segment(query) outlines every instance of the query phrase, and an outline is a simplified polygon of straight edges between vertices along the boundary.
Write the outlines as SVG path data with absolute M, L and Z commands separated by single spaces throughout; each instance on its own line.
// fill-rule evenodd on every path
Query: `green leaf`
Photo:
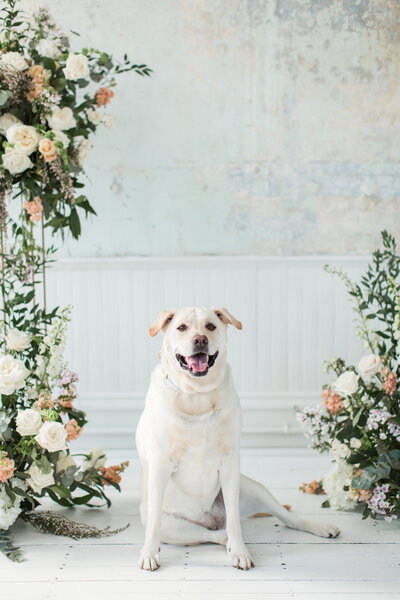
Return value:
M 3 107 L 8 101 L 11 95 L 11 92 L 7 90 L 0 90 L 0 107 Z
M 79 217 L 77 212 L 75 208 L 72 208 L 71 211 L 69 219 L 69 223 L 71 232 L 74 238 L 77 239 L 79 238 L 81 231 L 81 226 Z

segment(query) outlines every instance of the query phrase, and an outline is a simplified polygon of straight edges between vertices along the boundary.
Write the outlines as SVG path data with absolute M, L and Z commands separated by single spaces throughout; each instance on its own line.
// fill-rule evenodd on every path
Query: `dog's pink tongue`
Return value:
M 187 357 L 187 363 L 190 369 L 195 372 L 203 372 L 207 369 L 208 365 L 208 355 L 204 353 L 200 353 Z

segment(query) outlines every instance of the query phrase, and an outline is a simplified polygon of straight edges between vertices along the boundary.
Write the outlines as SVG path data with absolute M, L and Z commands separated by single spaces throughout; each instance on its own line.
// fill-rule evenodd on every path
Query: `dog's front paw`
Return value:
M 254 566 L 254 563 L 245 545 L 230 545 L 228 541 L 227 549 L 231 560 L 232 566 L 239 569 L 243 570 L 247 570 Z
M 153 571 L 160 567 L 160 563 L 159 554 L 154 552 L 150 552 L 145 549 L 143 549 L 140 555 L 139 566 L 141 569 Z

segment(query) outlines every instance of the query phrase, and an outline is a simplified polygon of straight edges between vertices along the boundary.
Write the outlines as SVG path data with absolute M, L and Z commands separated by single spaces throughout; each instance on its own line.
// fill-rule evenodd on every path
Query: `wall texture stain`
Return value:
M 400 3 L 396 0 L 177 0 L 79 0 L 43 0 L 64 29 L 78 30 L 83 36 L 72 40 L 122 55 L 125 51 L 138 62 L 147 62 L 155 71 L 149 81 L 130 75 L 121 78 L 110 110 L 116 115 L 115 129 L 100 131 L 87 164 L 87 192 L 99 216 L 86 224 L 81 242 L 66 244 L 65 255 L 76 256 L 239 254 L 295 255 L 304 254 L 361 254 L 374 249 L 382 227 L 400 235 Z M 22 0 L 27 10 L 39 6 L 36 0 Z

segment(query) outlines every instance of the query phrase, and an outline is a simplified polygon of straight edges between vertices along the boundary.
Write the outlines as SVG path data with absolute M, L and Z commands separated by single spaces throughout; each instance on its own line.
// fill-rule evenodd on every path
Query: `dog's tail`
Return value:
M 251 518 L 268 517 L 274 516 L 270 513 L 266 512 L 259 512 L 252 515 Z M 283 506 L 286 510 L 290 511 L 292 506 L 284 504 Z

